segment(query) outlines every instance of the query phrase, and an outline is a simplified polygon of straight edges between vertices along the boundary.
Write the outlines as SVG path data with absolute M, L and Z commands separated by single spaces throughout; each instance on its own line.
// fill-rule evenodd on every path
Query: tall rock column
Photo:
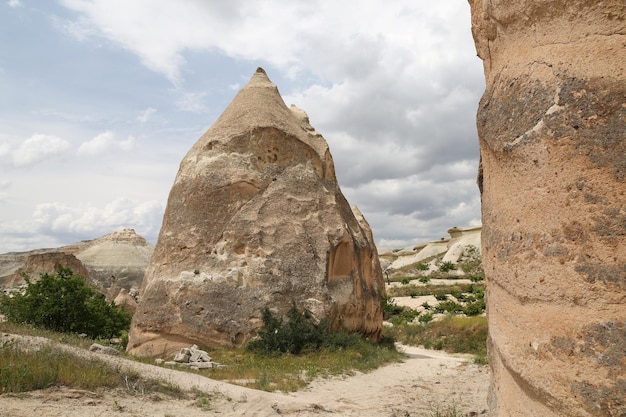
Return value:
M 490 400 L 491 416 L 621 416 L 626 414 L 626 7 L 623 0 L 470 0 L 473 33 L 478 53 L 484 64 L 486 87 L 477 115 L 483 172 L 479 178 L 483 207 L 483 261 L 487 277 L 489 330 L 489 358 L 493 373 Z

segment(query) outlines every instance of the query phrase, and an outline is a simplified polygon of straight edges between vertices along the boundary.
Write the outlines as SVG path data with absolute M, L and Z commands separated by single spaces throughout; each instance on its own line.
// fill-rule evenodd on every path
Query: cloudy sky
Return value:
M 280 1 L 276 0 L 61 0 L 55 1 L 1 0 L 0 10 L 0 253 L 58 246 L 101 236 L 123 227 L 132 228 L 155 244 L 166 201 L 181 159 L 203 132 L 208 129 L 259 66 L 264 68 L 289 105 L 294 104 L 308 112 L 312 124 L 328 140 L 342 190 L 351 204 L 356 204 L 370 221 L 378 247 L 400 247 L 445 236 L 448 227 L 480 224 L 480 198 L 475 181 L 479 154 L 474 114 L 484 87 L 481 62 L 476 56 L 470 30 L 469 6 L 466 0 L 341 0 Z

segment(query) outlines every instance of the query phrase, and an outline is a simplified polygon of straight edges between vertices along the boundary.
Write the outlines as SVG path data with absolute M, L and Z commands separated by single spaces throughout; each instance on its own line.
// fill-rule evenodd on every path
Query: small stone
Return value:
M 181 351 L 175 355 L 174 360 L 174 362 L 179 363 L 188 363 L 191 355 L 188 349 L 181 349 Z
M 119 351 L 111 347 L 105 346 L 95 343 L 93 343 L 89 348 L 90 352 L 100 353 L 110 355 L 119 355 Z

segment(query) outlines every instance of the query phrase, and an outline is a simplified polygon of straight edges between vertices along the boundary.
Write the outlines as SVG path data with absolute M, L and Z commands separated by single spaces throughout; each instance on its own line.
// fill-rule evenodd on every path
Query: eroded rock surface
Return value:
M 479 178 L 483 207 L 483 265 L 488 281 L 488 310 L 490 330 L 490 363 L 494 374 L 490 399 L 491 416 L 614 416 L 626 414 L 626 196 L 626 6 L 623 0 L 470 0 L 476 49 L 483 61 L 487 87 L 476 116 L 481 146 L 482 174 Z
M 300 309 L 309 309 L 317 319 L 328 317 L 333 327 L 361 332 L 366 336 L 378 338 L 382 324 L 380 297 L 384 289 L 382 274 L 369 228 L 360 214 L 355 215 L 342 194 L 336 181 L 333 162 L 326 141 L 311 126 L 305 113 L 299 109 L 286 107 L 277 89 L 260 68 L 216 122 L 198 141 L 184 158 L 172 188 L 157 245 L 144 279 L 139 304 L 130 332 L 129 352 L 139 355 L 163 355 L 190 345 L 231 347 L 240 345 L 255 335 L 262 324 L 260 315 L 266 306 L 278 314 L 285 313 L 294 301 Z
M 88 273 L 87 269 L 83 263 L 73 255 L 66 253 L 61 250 L 50 250 L 25 254 L 23 261 L 17 269 L 5 279 L 4 288 L 16 288 L 25 285 L 24 275 L 26 275 L 34 282 L 38 281 L 41 274 L 45 273 L 54 274 L 59 267 L 71 269 L 76 275 L 88 277 Z

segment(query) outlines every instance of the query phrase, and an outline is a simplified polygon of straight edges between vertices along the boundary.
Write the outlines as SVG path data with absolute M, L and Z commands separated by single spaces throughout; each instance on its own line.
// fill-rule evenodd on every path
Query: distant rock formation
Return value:
M 441 262 L 448 262 L 457 263 L 469 247 L 474 248 L 480 256 L 481 244 L 481 226 L 474 226 L 472 227 L 454 227 L 448 230 L 450 237 L 444 238 L 415 245 L 399 250 L 393 251 L 389 249 L 382 249 L 378 252 L 381 259 L 381 264 L 385 260 L 385 268 L 391 270 L 399 270 L 407 266 L 418 263 L 442 254 Z
M 482 172 L 483 264 L 487 279 L 487 304 L 489 320 L 489 361 L 493 372 L 490 404 L 491 416 L 626 416 L 626 9 L 624 0 L 589 1 L 585 0 L 470 0 L 473 32 L 478 53 L 484 64 L 486 89 L 479 106 L 477 119 L 482 161 Z
M 336 180 L 333 161 L 326 142 L 311 126 L 305 113 L 299 109 L 286 107 L 277 88 L 259 68 L 213 126 L 201 137 L 184 158 L 171 191 L 157 245 L 143 282 L 139 306 L 131 326 L 128 351 L 137 355 L 170 354 L 190 344 L 227 347 L 238 346 L 255 335 L 262 325 L 261 314 L 266 306 L 279 315 L 285 313 L 294 301 L 300 309 L 309 309 L 317 319 L 328 317 L 333 328 L 360 332 L 369 337 L 378 338 L 382 327 L 380 297 L 384 291 L 381 270 L 369 227 L 359 213 L 355 216 L 340 190 Z
M 46 273 L 52 274 L 60 267 L 71 269 L 75 274 L 80 275 L 84 277 L 88 277 L 88 271 L 82 262 L 73 255 L 60 251 L 47 251 L 45 252 L 28 254 L 25 258 L 23 264 L 13 273 L 9 275 L 4 284 L 4 288 L 15 288 L 25 284 L 23 274 L 27 275 L 33 282 L 38 280 L 41 274 Z
M 92 241 L 84 248 L 75 252 L 75 256 L 85 265 L 89 272 L 89 278 L 99 286 L 105 290 L 108 299 L 114 300 L 122 288 L 128 293 L 133 287 L 140 288 L 144 274 L 154 250 L 153 246 L 132 229 L 123 229 L 111 233 Z
M 72 269 L 74 273 L 83 276 L 97 286 L 107 297 L 109 301 L 114 301 L 122 288 L 128 296 L 134 286 L 137 290 L 141 284 L 145 270 L 152 254 L 154 247 L 132 229 L 123 229 L 93 240 L 83 241 L 70 245 L 53 249 L 39 249 L 27 252 L 0 254 L 0 288 L 14 288 L 24 284 L 22 273 L 27 272 L 35 281 L 42 272 L 55 273 L 57 265 Z

